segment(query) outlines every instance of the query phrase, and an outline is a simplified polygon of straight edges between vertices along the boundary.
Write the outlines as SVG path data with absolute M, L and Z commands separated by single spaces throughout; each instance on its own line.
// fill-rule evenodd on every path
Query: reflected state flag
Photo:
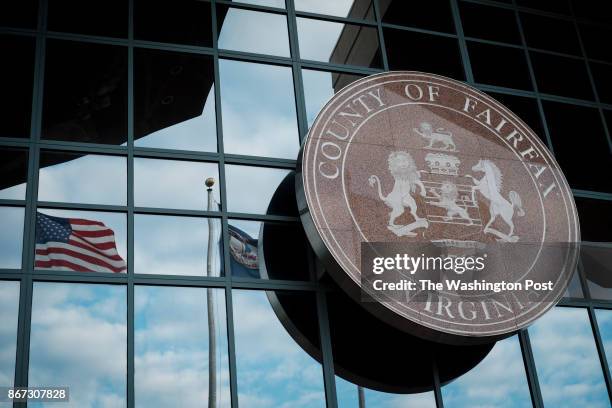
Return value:
M 65 270 L 83 272 L 107 272 L 118 273 L 125 272 L 127 267 L 125 262 L 118 253 L 113 230 L 108 228 L 103 222 L 76 218 L 63 218 L 51 216 L 36 212 L 36 235 L 35 268 Z
M 230 248 L 231 272 L 233 277 L 241 277 L 260 278 L 258 254 L 258 240 L 251 237 L 245 232 L 234 226 L 228 224 L 228 228 L 230 239 Z

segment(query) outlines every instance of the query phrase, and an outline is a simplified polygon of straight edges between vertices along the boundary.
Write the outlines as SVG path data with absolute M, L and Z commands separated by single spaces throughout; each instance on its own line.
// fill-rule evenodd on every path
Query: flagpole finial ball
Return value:
M 206 187 L 211 188 L 215 183 L 215 179 L 212 177 L 210 177 L 206 179 L 205 182 Z

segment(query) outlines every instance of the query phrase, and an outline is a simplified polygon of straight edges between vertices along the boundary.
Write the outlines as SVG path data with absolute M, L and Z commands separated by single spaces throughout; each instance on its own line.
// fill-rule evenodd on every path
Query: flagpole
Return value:
M 358 394 L 359 408 L 365 408 L 366 406 L 365 399 L 365 395 L 363 387 L 359 386 L 358 387 Z
M 213 292 L 212 288 L 207 288 L 207 302 L 208 324 L 209 348 L 209 375 L 208 398 L 208 408 L 216 408 L 216 352 L 215 319 L 213 305 Z M 208 217 L 208 241 L 207 264 L 207 277 L 212 276 L 213 266 L 214 236 L 214 220 Z M 207 211 L 213 211 L 214 199 L 212 189 L 215 182 L 214 178 L 210 177 L 205 180 L 205 184 L 207 188 L 208 201 Z

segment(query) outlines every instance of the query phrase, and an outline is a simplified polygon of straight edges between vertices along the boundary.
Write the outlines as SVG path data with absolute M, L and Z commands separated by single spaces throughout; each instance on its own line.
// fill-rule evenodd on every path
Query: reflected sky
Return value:
M 287 19 L 285 15 L 261 12 L 227 7 L 222 5 L 217 5 L 217 12 L 220 16 L 223 12 L 227 12 L 220 28 L 218 47 L 222 49 L 290 57 L 287 24 Z
M 50 201 L 95 204 L 125 205 L 127 193 L 126 180 L 126 161 L 125 157 L 98 155 L 85 155 L 80 157 L 76 154 L 44 152 L 41 156 L 41 167 L 39 171 L 39 183 L 38 200 L 43 201 Z M 61 163 L 44 167 L 46 161 L 52 162 L 57 160 L 68 160 Z
M 270 200 L 279 185 L 289 172 L 288 170 L 235 165 L 226 165 L 226 191 L 228 203 L 228 210 L 232 212 L 239 212 L 261 214 L 265 214 L 267 210 Z
M 80 408 L 95 407 L 124 407 L 126 403 L 126 312 L 126 290 L 125 286 L 34 282 L 33 294 L 29 378 L 29 386 L 70 386 L 70 401 L 61 406 Z M 28 406 L 39 407 L 43 406 L 56 407 L 57 403 L 29 403 Z
M 0 225 L 3 225 L 0 229 L 0 268 L 17 269 L 21 267 L 23 238 L 24 220 L 24 209 L 20 207 L 0 207 Z
M 117 251 L 123 260 L 127 262 L 127 219 L 125 213 L 105 212 L 82 211 L 70 210 L 61 210 L 41 208 L 39 212 L 47 215 L 65 218 L 79 218 L 102 222 L 114 232 Z
M 16 352 L 17 327 L 19 303 L 19 282 L 7 281 L 0 281 L 0 323 L 0 355 L 0 385 L 5 386 L 12 386 L 14 382 L 15 360 Z
M 452 407 L 524 407 L 531 406 L 531 399 L 528 386 L 518 337 L 515 336 L 499 341 L 483 361 L 470 371 L 442 388 L 442 392 L 445 406 Z
M 134 220 L 134 263 L 135 273 L 156 274 L 188 275 L 205 276 L 207 272 L 207 263 L 209 228 L 209 220 L 206 218 L 167 216 L 136 214 Z M 219 276 L 221 267 L 220 246 L 220 234 L 221 228 L 219 219 L 211 219 L 213 224 L 213 240 L 214 244 L 212 276 Z
M 301 59 L 313 60 L 325 62 L 330 62 L 330 58 L 340 35 L 345 25 L 340 23 L 303 18 L 298 17 L 297 21 L 300 55 Z
M 381 392 L 365 388 L 364 391 L 365 404 L 364 408 L 398 408 L 402 407 L 419 408 L 436 408 L 435 398 L 433 392 L 429 392 L 414 394 L 394 394 Z M 338 404 L 338 408 L 360 408 L 358 396 L 358 387 L 354 384 L 343 379 L 343 378 L 336 376 L 336 389 Z
M 237 2 L 251 4 L 266 6 L 282 8 L 285 8 L 285 1 L 283 0 L 239 0 L 235 2 Z
M 599 309 L 595 309 L 596 317 L 606 356 L 606 359 L 609 367 L 612 366 L 612 310 Z
M 159 407 L 200 407 L 207 406 L 208 396 L 208 343 L 207 290 L 202 288 L 184 288 L 137 286 L 135 290 L 135 393 L 136 407 L 150 408 Z M 225 309 L 225 302 L 223 290 L 213 289 L 215 323 L 217 367 L 217 407 L 230 407 L 230 400 Z
M 226 60 L 220 60 L 221 101 L 222 109 L 224 150 L 228 153 L 296 159 L 299 148 L 299 140 L 297 126 L 292 74 L 290 67 L 285 67 Z
M 289 335 L 276 317 L 264 292 L 258 291 L 235 290 L 233 293 L 234 323 L 236 342 L 236 358 L 239 402 L 241 406 L 252 408 L 269 407 L 286 408 L 325 407 L 325 400 L 321 365 L 311 358 Z
M 553 407 L 606 407 L 610 406 L 602 371 L 586 309 L 576 308 L 556 307 L 543 316 L 529 329 L 530 337 L 544 404 Z
M 204 182 L 206 178 L 213 177 L 218 181 L 218 167 L 216 163 L 209 163 L 169 160 L 156 159 L 134 158 L 134 196 L 135 206 L 203 210 L 207 210 L 207 194 Z M 218 184 L 213 190 L 216 202 L 220 202 Z M 217 210 L 212 207 L 212 211 Z

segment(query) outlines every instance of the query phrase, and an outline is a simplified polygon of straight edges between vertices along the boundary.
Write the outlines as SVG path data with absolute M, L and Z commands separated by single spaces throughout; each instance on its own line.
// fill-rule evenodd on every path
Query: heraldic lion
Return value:
M 426 189 L 420 179 L 419 172 L 412 157 L 408 152 L 402 151 L 391 152 L 388 158 L 388 167 L 390 172 L 394 179 L 394 185 L 392 191 L 384 197 L 380 180 L 376 175 L 369 176 L 369 183 L 371 187 L 377 185 L 379 198 L 391 209 L 388 226 L 391 228 L 401 227 L 395 224 L 396 219 L 402 215 L 407 207 L 416 221 L 421 220 L 417 213 L 417 205 L 412 195 L 419 186 L 421 196 L 426 196 Z

